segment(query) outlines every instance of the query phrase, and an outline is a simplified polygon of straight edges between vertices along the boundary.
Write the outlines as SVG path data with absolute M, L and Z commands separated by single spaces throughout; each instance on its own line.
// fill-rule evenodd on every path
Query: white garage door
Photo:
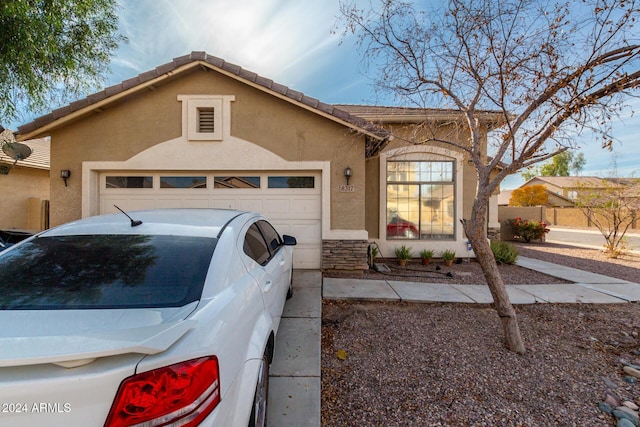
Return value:
M 102 173 L 100 177 L 100 213 L 110 213 L 117 212 L 114 204 L 127 211 L 146 209 L 167 208 L 226 208 L 259 212 L 269 219 L 280 233 L 295 236 L 298 242 L 295 252 L 294 264 L 296 268 L 319 269 L 321 264 L 321 181 L 319 172 L 295 172 L 277 173 L 229 172 L 147 173 L 118 171 Z

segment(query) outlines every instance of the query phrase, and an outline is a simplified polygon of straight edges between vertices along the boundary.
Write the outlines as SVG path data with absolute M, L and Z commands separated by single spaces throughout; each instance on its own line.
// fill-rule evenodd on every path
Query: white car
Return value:
M 260 214 L 229 210 L 189 209 L 169 209 L 121 213 L 94 217 L 66 224 L 39 234 L 9 248 L 0 255 L 0 426 L 157 426 L 266 426 L 268 371 L 286 298 L 291 295 L 293 237 L 280 235 Z

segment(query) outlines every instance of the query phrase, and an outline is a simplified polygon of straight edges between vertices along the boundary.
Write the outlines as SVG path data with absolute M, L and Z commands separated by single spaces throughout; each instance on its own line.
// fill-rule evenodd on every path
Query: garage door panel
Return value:
M 239 199 L 237 202 L 236 209 L 255 212 L 263 212 L 263 200 L 257 199 Z
M 193 189 L 169 188 L 148 188 L 104 188 L 106 174 L 101 177 L 100 213 L 117 213 L 114 203 L 126 211 L 159 208 L 211 208 L 234 209 L 258 212 L 265 216 L 274 226 L 279 233 L 294 236 L 298 243 L 294 251 L 294 267 L 299 268 L 317 269 L 321 267 L 321 222 L 322 212 L 320 188 L 306 189 L 292 189 L 256 188 L 223 189 L 219 188 Z M 261 175 L 264 185 L 271 174 L 267 173 L 258 174 L 251 172 L 251 176 Z M 135 172 L 121 172 L 122 176 L 136 176 Z M 154 176 L 154 182 L 158 182 L 159 173 L 148 173 Z M 203 175 L 214 176 L 213 172 L 198 172 Z M 316 173 L 316 186 L 322 181 Z M 238 172 L 237 176 L 245 176 L 247 172 Z M 172 174 L 163 171 L 162 176 Z M 301 174 L 308 177 L 308 171 Z
M 321 214 L 321 203 L 318 196 L 312 197 L 306 197 L 302 199 L 284 199 L 282 198 L 265 200 L 262 213 L 269 218 L 276 219 L 280 218 L 285 219 L 295 218 L 299 219 L 320 220 Z
M 304 269 L 319 269 L 319 261 L 315 261 L 318 256 L 317 248 L 312 247 L 306 248 L 299 245 L 295 247 L 294 254 L 294 264 L 295 268 Z
M 126 201 L 121 200 L 117 199 L 109 200 L 105 200 L 101 200 L 100 213 L 105 214 L 116 213 L 117 209 L 114 206 L 114 204 L 117 205 L 126 211 L 128 208 Z
M 268 216 L 267 218 L 269 221 L 280 235 L 284 235 L 285 234 L 294 236 L 293 235 L 291 223 L 279 222 L 276 220 L 271 220 Z
M 278 198 L 270 198 L 264 201 L 262 213 L 266 216 L 270 218 L 281 218 L 290 216 L 291 210 L 291 204 L 289 198 L 280 197 Z
M 106 198 L 101 201 L 101 213 L 115 213 L 119 211 L 113 206 L 116 205 L 126 211 L 155 209 L 155 199 L 145 198 L 119 197 L 116 198 Z
M 236 200 L 230 199 L 217 199 L 213 198 L 209 200 L 209 208 L 226 209 L 236 209 Z
M 303 242 L 320 242 L 321 238 L 321 228 L 319 224 L 292 224 L 292 232 L 294 236 L 298 239 L 298 238 Z
M 291 207 L 291 212 L 295 214 L 297 218 L 299 216 L 302 218 L 319 218 L 317 214 L 321 212 L 321 202 L 318 196 L 313 198 L 297 199 L 292 200 Z
M 182 208 L 182 199 L 159 199 L 161 200 L 157 200 L 156 207 L 162 209 L 178 208 Z
M 127 205 L 128 203 L 128 209 L 131 210 L 145 210 L 154 209 L 155 207 L 155 200 L 143 199 L 129 199 Z
M 178 208 L 208 208 L 208 202 L 206 199 L 180 198 L 158 198 L 156 200 L 155 207 L 159 209 Z
M 208 200 L 204 199 L 196 199 L 190 198 L 188 199 L 183 199 L 182 204 L 183 208 L 208 208 L 209 204 Z

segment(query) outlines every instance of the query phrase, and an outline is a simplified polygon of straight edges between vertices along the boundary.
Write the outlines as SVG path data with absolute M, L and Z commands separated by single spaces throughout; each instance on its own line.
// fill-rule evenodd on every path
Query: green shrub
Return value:
M 429 259 L 433 258 L 434 254 L 434 250 L 428 249 L 424 249 L 420 251 L 420 258 L 423 259 Z
M 526 242 L 530 242 L 532 240 L 540 239 L 541 241 L 544 237 L 544 235 L 550 231 L 545 222 L 541 222 L 533 220 L 529 220 L 518 217 L 513 220 L 513 229 L 514 237 L 520 238 Z
M 444 250 L 441 254 L 441 258 L 445 261 L 451 261 L 455 259 L 456 253 L 454 250 L 448 249 L 446 250 Z
M 395 250 L 395 254 L 398 259 L 402 259 L 407 260 L 411 259 L 413 257 L 413 253 L 411 249 L 411 247 L 408 247 L 404 245 L 400 246 L 402 247 L 396 247 Z
M 490 246 L 495 258 L 497 263 L 502 264 L 514 264 L 517 260 L 519 254 L 515 246 L 507 242 L 501 241 L 491 241 Z

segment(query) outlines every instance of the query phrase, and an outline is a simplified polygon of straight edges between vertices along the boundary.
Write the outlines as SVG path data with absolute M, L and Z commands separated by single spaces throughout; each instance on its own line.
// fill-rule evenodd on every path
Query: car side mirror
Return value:
M 297 241 L 295 237 L 287 235 L 283 235 L 283 242 L 285 246 L 293 246 L 297 245 Z

